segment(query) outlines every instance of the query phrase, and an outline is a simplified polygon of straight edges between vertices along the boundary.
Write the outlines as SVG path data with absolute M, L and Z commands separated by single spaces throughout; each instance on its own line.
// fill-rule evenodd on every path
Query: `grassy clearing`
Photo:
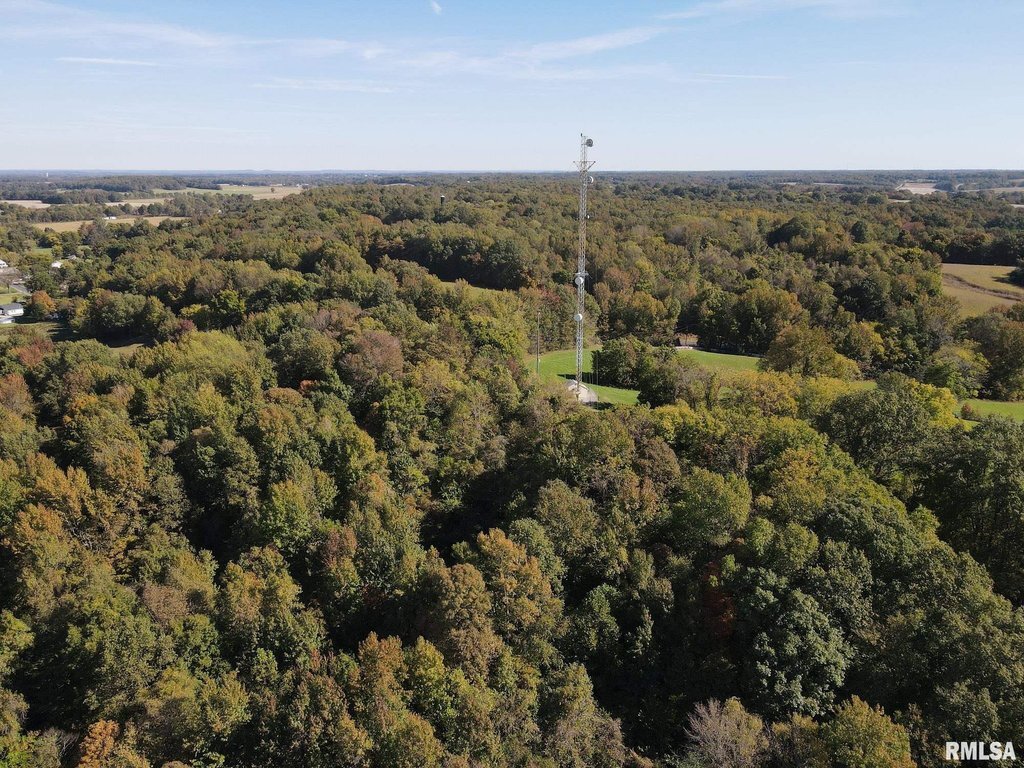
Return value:
M 701 365 L 716 371 L 726 372 L 757 370 L 759 358 L 745 355 L 730 354 L 688 349 L 679 350 L 680 355 L 690 358 Z
M 700 350 L 681 350 L 680 354 L 690 356 L 702 365 L 724 374 L 753 370 L 757 370 L 758 358 L 754 357 L 711 352 Z M 542 380 L 565 384 L 575 376 L 575 351 L 571 349 L 548 352 L 540 356 L 540 376 Z M 591 352 L 597 347 L 589 347 L 584 352 L 584 371 L 588 384 L 602 403 L 636 405 L 638 392 L 634 390 L 623 389 L 590 383 L 592 371 L 592 361 Z M 972 399 L 965 401 L 981 416 L 996 415 L 1024 421 L 1024 402 L 1012 402 Z M 851 387 L 857 390 L 866 390 L 877 386 L 874 380 L 850 381 Z M 536 358 L 531 355 L 525 360 L 531 370 L 535 370 Z
M 26 299 L 28 297 L 19 292 L 13 291 L 4 291 L 0 290 L 0 304 L 12 303 L 17 301 Z
M 710 352 L 699 350 L 681 350 L 679 354 L 690 357 L 703 366 L 724 373 L 732 373 L 748 370 L 756 370 L 758 361 L 757 357 Z M 540 378 L 545 381 L 566 382 L 575 377 L 575 351 L 571 349 L 548 352 L 540 357 Z M 637 390 L 624 389 L 592 383 L 601 379 L 593 376 L 591 352 L 597 347 L 585 348 L 584 357 L 584 371 L 588 386 L 598 396 L 599 402 L 618 404 L 637 404 Z M 532 369 L 536 364 L 536 357 L 530 357 L 527 361 Z
M 57 321 L 47 321 L 33 322 L 20 318 L 14 324 L 0 325 L 0 336 L 12 332 L 16 329 L 29 329 L 44 333 L 54 342 L 79 341 L 89 338 L 81 336 L 64 323 Z M 140 337 L 135 337 L 122 340 L 107 342 L 97 339 L 95 340 L 126 358 L 139 349 L 150 344 L 150 340 Z
M 300 193 L 303 187 L 295 186 L 276 186 L 221 185 L 221 192 L 225 194 L 234 194 L 251 195 L 255 200 L 270 199 L 281 199 L 290 195 Z
M 950 275 L 970 284 L 984 289 L 1018 295 L 1024 300 L 1024 289 L 1010 282 L 1009 277 L 1014 267 L 1003 266 L 947 263 L 942 265 L 942 270 L 945 275 Z
M 564 385 L 575 376 L 575 349 L 551 351 L 540 356 L 540 378 L 545 381 L 557 382 Z M 597 396 L 600 402 L 616 404 L 628 404 L 632 405 L 637 403 L 638 391 L 593 384 L 588 382 L 588 386 Z M 584 374 L 592 374 L 592 361 L 591 352 L 596 348 L 592 347 L 584 350 Z M 531 357 L 526 361 L 533 370 L 536 365 L 536 357 Z M 589 376 L 584 377 L 589 380 Z
M 273 199 L 281 199 L 287 196 L 301 192 L 304 188 L 297 186 L 265 185 L 238 185 L 220 184 L 219 189 L 187 188 L 178 190 L 160 189 L 151 190 L 157 195 L 172 195 L 186 193 L 211 194 L 250 195 L 256 200 Z
M 49 207 L 52 205 L 38 200 L 0 200 L 0 203 L 10 204 L 29 209 L 44 209 Z
M 78 231 L 83 224 L 91 224 L 96 220 L 78 220 L 76 221 L 54 222 L 35 222 L 32 226 L 41 230 L 49 229 L 58 232 Z M 103 220 L 103 223 L 109 226 L 132 225 L 139 219 L 144 219 L 154 226 L 165 220 L 181 220 L 186 217 L 160 216 L 124 216 L 111 221 Z
M 121 206 L 126 204 L 136 206 L 143 205 L 158 204 L 166 202 L 171 199 L 168 197 L 151 197 L 147 198 L 141 198 L 127 199 L 119 201 L 115 201 L 106 203 L 106 206 L 111 207 Z
M 1024 402 L 994 401 L 990 400 L 971 399 L 966 401 L 980 416 L 987 416 L 992 415 L 1008 417 L 1020 421 L 1024 421 Z
M 965 316 L 971 317 L 983 314 L 996 307 L 1006 307 L 1012 304 L 1010 300 L 989 294 L 973 288 L 966 286 L 961 283 L 954 283 L 944 276 L 943 281 L 943 293 L 959 300 L 962 306 L 962 311 Z
M 972 316 L 983 314 L 993 308 L 1009 306 L 1016 301 L 1024 301 L 1024 289 L 1008 282 L 1007 278 L 1013 268 L 1005 266 L 962 264 L 947 263 L 942 265 L 943 290 L 948 295 L 954 296 L 962 303 L 965 315 Z

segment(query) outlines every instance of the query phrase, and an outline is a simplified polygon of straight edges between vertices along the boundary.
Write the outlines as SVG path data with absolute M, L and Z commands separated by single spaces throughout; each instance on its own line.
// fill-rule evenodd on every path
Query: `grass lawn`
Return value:
M 56 321 L 49 321 L 31 322 L 21 319 L 12 324 L 0 325 L 0 335 L 11 332 L 15 329 L 31 329 L 43 332 L 54 342 L 73 341 L 84 339 L 62 322 Z M 147 345 L 148 341 L 139 337 L 135 337 L 122 340 L 101 343 L 123 356 L 129 356 L 139 349 Z
M 0 304 L 5 304 L 27 299 L 28 297 L 21 293 L 13 291 L 4 291 L 0 290 Z
M 1020 421 L 1024 421 L 1024 402 L 993 401 L 989 400 L 970 399 L 966 401 L 979 415 L 984 416 L 995 415 L 1008 417 Z
M 969 317 L 984 314 L 993 308 L 1010 306 L 1013 302 L 960 284 L 953 283 L 943 278 L 943 293 L 956 298 L 961 302 L 964 315 Z
M 54 321 L 31 322 L 19 317 L 14 323 L 10 324 L 0 325 L 0 334 L 12 333 L 16 329 L 34 329 L 45 332 L 54 342 L 70 340 L 74 339 L 74 334 L 62 323 Z
M 758 357 L 709 352 L 701 350 L 681 350 L 680 354 L 690 356 L 705 367 L 725 373 L 757 369 Z M 548 352 L 540 356 L 540 376 L 541 380 L 566 383 L 575 377 L 575 351 L 570 349 Z M 592 360 L 591 353 L 596 347 L 585 348 L 584 357 L 584 367 L 585 379 L 601 403 L 637 405 L 638 391 L 592 384 Z M 967 401 L 980 416 L 998 415 L 1024 422 L 1024 402 L 1010 402 L 973 399 Z M 853 388 L 860 390 L 873 388 L 877 384 L 872 380 L 858 380 L 850 383 Z M 536 357 L 531 355 L 525 360 L 532 371 L 536 368 Z
M 749 370 L 756 370 L 758 361 L 757 357 L 710 352 L 699 350 L 681 350 L 679 354 L 690 357 L 702 366 L 725 373 Z M 567 382 L 575 377 L 575 349 L 547 352 L 540 357 L 540 376 L 542 380 Z M 592 383 L 592 358 L 591 354 L 595 347 L 591 347 L 584 350 L 584 367 L 585 379 L 589 388 L 597 395 L 600 402 L 616 404 L 637 404 L 637 390 L 624 389 Z M 526 360 L 532 370 L 536 364 L 536 358 L 532 356 Z
M 575 377 L 575 349 L 551 351 L 540 356 L 540 378 L 545 381 L 566 383 Z M 585 376 L 589 387 L 597 396 L 600 402 L 616 404 L 637 404 L 637 391 L 599 385 L 589 383 L 590 376 Z M 591 347 L 584 350 L 584 374 L 592 374 L 592 362 L 591 353 L 595 348 Z M 532 356 L 526 359 L 528 364 L 534 371 L 536 366 L 536 357 Z
M 1024 299 L 1024 288 L 1011 283 L 1008 278 L 1014 267 L 970 264 L 944 263 L 941 268 L 944 274 L 950 275 L 985 289 L 1018 294 Z
M 947 263 L 942 265 L 943 291 L 948 295 L 954 296 L 962 303 L 965 315 L 972 316 L 983 314 L 992 308 L 1009 306 L 1016 301 L 1024 301 L 1024 289 L 1006 281 L 1013 267 L 985 265 Z
M 751 356 L 721 353 L 698 350 L 685 349 L 678 351 L 680 355 L 690 358 L 705 367 L 722 372 L 731 371 L 742 371 L 757 370 L 758 363 L 760 358 Z

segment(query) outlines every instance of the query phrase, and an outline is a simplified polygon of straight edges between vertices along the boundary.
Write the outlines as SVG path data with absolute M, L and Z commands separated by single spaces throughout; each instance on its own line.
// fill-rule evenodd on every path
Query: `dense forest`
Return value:
M 1010 741 L 1024 730 L 1024 424 L 1002 418 L 971 419 L 958 403 L 969 396 L 1024 400 L 1024 304 L 967 318 L 941 285 L 942 261 L 1014 265 L 1024 259 L 1024 211 L 988 194 L 939 194 L 895 202 L 880 184 L 828 187 L 760 178 L 599 177 L 591 198 L 588 334 L 607 382 L 640 390 L 640 407 L 589 408 L 533 374 L 526 352 L 571 346 L 576 199 L 565 176 L 450 177 L 316 187 L 277 202 L 196 193 L 140 211 L 186 218 L 111 226 L 94 200 L 69 200 L 84 226 L 65 233 L 32 226 L 70 214 L 0 207 L 0 257 L 28 275 L 27 320 L 0 330 L 0 766 L 132 767 L 508 766 L 678 768 L 942 766 L 945 740 Z M 707 348 L 761 355 L 760 370 L 725 378 L 675 355 L 673 341 L 686 332 Z

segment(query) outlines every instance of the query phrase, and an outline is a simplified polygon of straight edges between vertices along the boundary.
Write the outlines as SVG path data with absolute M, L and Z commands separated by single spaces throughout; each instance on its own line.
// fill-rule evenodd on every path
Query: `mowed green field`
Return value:
M 757 369 L 758 358 L 749 356 L 710 352 L 699 350 L 680 350 L 679 354 L 692 358 L 702 366 L 723 372 L 733 372 Z M 571 349 L 554 351 L 543 354 L 540 359 L 540 377 L 546 381 L 567 382 L 575 376 L 575 351 Z M 615 404 L 637 404 L 638 391 L 588 383 L 588 387 L 596 394 L 600 402 Z M 592 352 L 596 347 L 585 348 L 584 357 L 584 374 L 592 374 Z M 536 357 L 530 357 L 527 361 L 532 370 L 536 364 Z
M 757 370 L 760 358 L 752 356 L 712 352 L 692 349 L 679 350 L 678 354 L 692 359 L 701 365 L 713 370 L 726 371 L 742 371 Z
M 680 350 L 679 354 L 691 357 L 705 367 L 724 373 L 757 370 L 758 357 L 710 352 L 699 350 Z M 540 356 L 540 376 L 542 380 L 565 384 L 575 376 L 575 351 L 570 349 L 548 352 Z M 998 415 L 1024 422 L 1024 402 L 1015 402 L 972 399 L 966 400 L 979 416 Z M 603 403 L 637 405 L 638 391 L 588 383 L 589 388 L 598 396 L 599 401 Z M 584 374 L 592 374 L 592 352 L 596 347 L 585 348 L 584 359 Z M 869 389 L 877 385 L 873 380 L 860 380 L 849 383 L 855 390 Z M 536 368 L 536 356 L 529 356 L 526 361 L 532 371 Z
M 57 321 L 48 321 L 32 322 L 21 318 L 13 324 L 0 325 L 0 335 L 11 333 L 18 329 L 29 329 L 43 333 L 54 342 L 75 341 L 83 339 L 64 323 Z M 114 342 L 99 342 L 123 356 L 128 356 L 147 345 L 146 341 L 137 338 L 131 339 Z
M 1024 402 L 993 401 L 989 400 L 970 399 L 966 401 L 980 416 L 987 416 L 992 415 L 1008 417 L 1020 421 L 1024 421 Z
M 1014 267 L 1002 266 L 965 264 L 947 263 L 942 265 L 943 273 L 956 277 L 982 288 L 1010 293 L 1019 294 L 1024 300 L 1024 288 L 1009 282 L 1009 276 Z
M 1005 266 L 946 263 L 942 265 L 943 291 L 959 300 L 968 316 L 983 314 L 993 308 L 1009 306 L 1016 301 L 1024 301 L 1024 289 L 1006 281 L 1013 268 Z
M 540 356 L 540 379 L 560 383 L 564 386 L 576 374 L 575 349 L 551 351 Z M 586 385 L 596 394 L 600 402 L 615 404 L 637 404 L 637 391 L 599 385 Z M 588 374 L 592 373 L 592 358 L 591 353 L 595 348 L 585 348 L 583 364 L 584 373 Z M 536 357 L 532 356 L 527 359 L 528 364 L 533 371 L 536 365 Z

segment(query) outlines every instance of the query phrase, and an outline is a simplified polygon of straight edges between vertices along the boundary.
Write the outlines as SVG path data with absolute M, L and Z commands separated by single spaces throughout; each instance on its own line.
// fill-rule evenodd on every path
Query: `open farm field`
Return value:
M 183 193 L 240 195 L 251 195 L 255 200 L 281 199 L 304 190 L 302 186 L 250 185 L 242 185 L 220 184 L 219 189 L 189 188 L 179 190 L 161 189 L 154 189 L 153 194 L 158 195 L 166 195 L 170 196 Z
M 41 222 L 33 223 L 34 227 L 44 231 L 48 229 L 58 232 L 76 231 L 84 224 L 93 223 L 94 220 L 77 220 L 64 222 Z M 185 217 L 159 216 L 145 216 L 137 217 L 128 216 L 114 220 L 103 220 L 109 226 L 132 225 L 139 219 L 143 219 L 155 226 L 165 220 L 180 220 Z
M 998 266 L 948 263 L 942 265 L 944 292 L 959 299 L 963 305 L 965 314 L 970 315 L 982 314 L 994 308 L 1009 305 L 1017 301 L 1024 301 L 1024 289 L 1007 282 L 1006 278 L 1013 269 L 1006 266 Z
M 40 200 L 0 200 L 0 203 L 4 203 L 30 209 L 43 209 L 51 207 L 49 203 L 45 203 Z
M 160 197 L 135 198 L 105 203 L 109 207 L 114 207 L 127 204 L 136 206 L 141 205 L 159 204 L 167 201 L 171 198 L 167 196 Z

